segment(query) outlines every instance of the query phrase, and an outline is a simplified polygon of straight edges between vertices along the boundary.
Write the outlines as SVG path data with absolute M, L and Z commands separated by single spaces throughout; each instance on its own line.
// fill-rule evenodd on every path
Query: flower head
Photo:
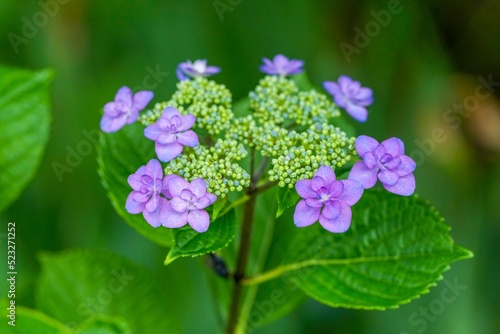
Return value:
M 352 117 L 358 121 L 363 122 L 367 120 L 368 113 L 366 107 L 373 103 L 373 93 L 371 89 L 366 87 L 362 87 L 360 83 L 351 79 L 350 77 L 343 75 L 338 78 L 338 83 L 334 82 L 324 82 L 323 86 L 333 97 L 336 104 L 345 109 Z
M 312 180 L 300 180 L 296 183 L 295 187 L 298 193 L 303 199 L 297 204 L 294 215 L 295 226 L 302 227 L 308 226 L 319 220 L 320 224 L 327 230 L 336 233 L 343 233 L 349 228 L 352 216 L 351 208 L 360 198 L 363 192 L 363 187 L 358 182 L 350 180 L 337 180 L 334 172 L 332 168 L 328 166 L 321 166 L 317 171 Z
M 163 172 L 161 164 L 155 159 L 151 159 L 146 166 L 142 166 L 133 174 L 128 177 L 128 182 L 133 190 L 129 195 L 126 202 L 126 210 L 130 213 L 137 214 L 142 212 L 144 217 L 149 224 L 154 227 L 160 226 L 161 214 L 162 208 L 167 204 L 167 200 L 159 195 L 163 192 Z
M 272 61 L 266 58 L 262 58 L 264 63 L 260 68 L 260 71 L 270 75 L 280 75 L 285 76 L 294 74 L 298 74 L 303 72 L 303 68 L 304 62 L 300 60 L 289 59 L 281 54 L 277 54 Z
M 218 67 L 214 66 L 207 66 L 207 60 L 197 60 L 193 62 L 189 60 L 186 62 L 180 63 L 177 68 L 176 73 L 177 76 L 180 81 L 188 80 L 190 76 L 192 78 L 201 77 L 207 77 L 218 73 L 222 70 Z
M 359 136 L 356 140 L 356 149 L 359 155 L 363 160 L 356 163 L 353 167 L 348 178 L 360 182 L 365 189 L 373 187 L 376 183 L 378 178 L 389 192 L 404 196 L 408 196 L 413 194 L 415 190 L 415 179 L 413 173 L 416 167 L 416 163 L 411 158 L 404 154 L 404 143 L 399 139 L 394 137 L 386 140 L 379 144 L 376 140 L 368 136 Z
M 164 208 L 164 215 L 165 219 L 161 222 L 163 226 L 171 228 L 178 228 L 188 224 L 196 231 L 201 233 L 207 231 L 210 223 L 210 219 L 208 214 L 204 209 L 212 204 L 216 201 L 217 196 L 206 191 L 206 181 L 202 178 L 197 178 L 190 183 L 181 177 L 173 174 L 168 176 L 164 179 L 163 186 L 167 194 L 167 198 L 172 198 Z
M 135 94 L 133 94 L 130 88 L 124 86 L 119 89 L 113 102 L 107 103 L 104 107 L 104 114 L 100 123 L 101 129 L 105 132 L 116 132 L 126 124 L 131 124 L 137 120 L 139 112 L 146 107 L 146 105 L 150 102 L 154 95 L 152 91 L 140 91 Z
M 197 146 L 199 143 L 198 136 L 194 131 L 190 130 L 197 118 L 190 114 L 181 116 L 178 110 L 172 107 L 167 107 L 160 118 L 154 123 L 145 128 L 144 134 L 147 138 L 155 141 L 155 149 L 160 161 L 167 162 L 173 159 L 182 153 L 184 146 L 193 147 Z

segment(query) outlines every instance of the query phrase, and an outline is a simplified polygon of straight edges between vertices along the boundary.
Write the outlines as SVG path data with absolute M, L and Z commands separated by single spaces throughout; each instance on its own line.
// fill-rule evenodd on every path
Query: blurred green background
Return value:
M 406 144 L 406 149 L 419 163 L 416 173 L 418 194 L 431 201 L 447 220 L 455 242 L 475 252 L 475 259 L 454 263 L 444 278 L 468 287 L 438 315 L 411 317 L 440 297 L 447 284 L 442 281 L 426 295 L 396 310 L 374 312 L 332 309 L 310 300 L 292 314 L 253 333 L 500 333 L 500 327 L 500 270 L 498 266 L 500 229 L 500 83 L 491 86 L 492 94 L 472 107 L 468 104 L 484 78 L 500 82 L 500 2 L 495 0 L 439 1 L 402 1 L 388 23 L 375 30 L 375 13 L 391 8 L 393 1 L 307 1 L 221 0 L 227 11 L 216 10 L 213 1 L 60 1 L 55 12 L 22 43 L 14 47 L 8 37 L 9 33 L 22 34 L 26 20 L 31 21 L 47 1 L 3 0 L 0 5 L 0 64 L 31 69 L 55 68 L 56 76 L 52 86 L 53 108 L 50 141 L 35 179 L 17 200 L 0 217 L 5 232 L 8 221 L 17 221 L 18 304 L 34 307 L 33 287 L 40 269 L 37 254 L 42 251 L 54 252 L 75 248 L 96 248 L 110 250 L 145 266 L 162 276 L 178 306 L 186 333 L 215 333 L 218 327 L 208 286 L 195 261 L 179 260 L 167 268 L 162 265 L 166 251 L 148 241 L 126 224 L 113 210 L 97 175 L 96 148 L 59 181 L 52 162 L 65 163 L 68 152 L 85 139 L 84 132 L 98 129 L 102 106 L 112 98 L 121 85 L 155 90 L 155 101 L 166 100 L 175 89 L 175 66 L 183 60 L 205 58 L 224 70 L 215 78 L 229 87 L 236 100 L 244 97 L 257 83 L 262 74 L 257 70 L 262 58 L 281 53 L 306 62 L 307 72 L 315 84 L 347 74 L 374 90 L 375 101 L 366 124 L 356 124 L 358 132 L 382 139 L 398 135 Z M 356 45 L 357 28 L 364 32 L 367 26 L 371 30 L 367 39 Z M 357 50 L 346 57 L 340 44 L 353 46 Z M 435 129 L 442 129 L 445 135 L 438 141 L 432 136 Z M 174 288 L 188 283 L 191 289 Z M 470 112 L 451 114 L 461 108 Z M 2 297 L 6 285 L 2 275 Z

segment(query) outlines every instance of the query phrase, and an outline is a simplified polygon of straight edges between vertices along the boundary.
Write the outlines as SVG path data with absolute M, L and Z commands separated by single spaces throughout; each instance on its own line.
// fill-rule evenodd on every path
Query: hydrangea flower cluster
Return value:
M 179 64 L 177 89 L 167 101 L 157 103 L 139 116 L 139 111 L 145 108 L 153 96 L 151 92 L 139 92 L 134 95 L 127 87 L 121 87 L 114 101 L 106 104 L 101 126 L 104 132 L 114 131 L 137 120 L 144 126 L 144 136 L 154 142 L 156 157 L 128 178 L 132 191 L 126 200 L 126 210 L 133 214 L 142 213 L 146 221 L 153 227 L 177 228 L 188 224 L 197 232 L 206 232 L 210 224 L 210 211 L 205 211 L 219 198 L 224 198 L 231 192 L 254 191 L 272 186 L 295 188 L 301 199 L 295 208 L 294 221 L 296 226 L 303 227 L 319 222 L 327 231 L 340 234 L 348 230 L 352 217 L 351 207 L 359 201 L 365 189 L 372 188 L 379 179 L 384 188 L 395 194 L 406 196 L 413 194 L 415 187 L 415 162 L 405 155 L 403 142 L 395 137 L 379 143 L 369 136 L 352 137 L 334 124 L 334 119 L 341 116 L 338 106 L 346 109 L 349 114 L 359 121 L 367 121 L 367 107 L 373 103 L 372 90 L 346 76 L 341 76 L 338 82 L 326 82 L 322 85 L 334 100 L 318 90 L 299 88 L 293 76 L 303 72 L 304 62 L 277 55 L 272 60 L 265 58 L 260 70 L 267 74 L 249 94 L 249 98 L 238 105 L 238 115 L 234 115 L 230 90 L 207 77 L 220 72 L 220 68 L 207 65 L 206 60 L 189 61 Z M 347 180 L 336 180 L 335 168 L 343 167 L 358 155 L 361 159 L 354 164 Z M 260 155 L 262 166 L 256 171 L 253 165 L 256 155 Z

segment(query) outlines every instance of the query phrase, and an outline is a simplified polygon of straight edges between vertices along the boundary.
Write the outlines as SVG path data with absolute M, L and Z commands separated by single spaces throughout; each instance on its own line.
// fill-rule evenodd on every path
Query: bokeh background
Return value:
M 338 1 L 313 1 L 219 0 L 228 7 L 224 12 L 215 8 L 214 1 L 101 1 L 63 0 L 57 7 L 57 12 L 24 43 L 14 47 L 6 36 L 12 32 L 21 36 L 25 18 L 30 21 L 47 1 L 3 0 L 0 4 L 0 64 L 32 69 L 53 68 L 57 72 L 52 86 L 53 108 L 50 141 L 35 179 L 17 200 L 0 217 L 2 227 L 14 219 L 17 223 L 18 303 L 34 307 L 34 284 L 40 269 L 37 255 L 42 251 L 56 252 L 76 248 L 100 248 L 120 254 L 157 272 L 170 286 L 189 285 L 190 289 L 172 288 L 172 298 L 178 301 L 183 326 L 187 333 L 217 333 L 217 326 L 208 286 L 195 261 L 178 260 L 166 269 L 162 264 L 166 251 L 140 236 L 116 214 L 108 199 L 97 174 L 96 148 L 59 181 L 52 166 L 53 162 L 65 163 L 67 153 L 85 139 L 84 132 L 98 129 L 102 106 L 111 99 L 121 85 L 155 90 L 155 101 L 166 100 L 175 89 L 175 67 L 181 60 L 205 58 L 224 69 L 215 79 L 231 88 L 235 100 L 242 98 L 255 86 L 262 75 L 257 70 L 262 58 L 281 53 L 306 62 L 307 72 L 315 84 L 346 74 L 373 88 L 375 99 L 367 124 L 355 124 L 358 132 L 383 139 L 396 135 L 404 140 L 407 150 L 419 163 L 416 173 L 418 194 L 431 201 L 446 219 L 455 242 L 475 252 L 475 259 L 455 263 L 444 277 L 467 287 L 441 313 L 415 325 L 411 315 L 430 305 L 447 286 L 443 280 L 428 294 L 396 310 L 378 312 L 332 309 L 311 300 L 285 318 L 258 330 L 254 333 L 500 333 L 500 271 L 498 266 L 500 233 L 500 2 L 496 0 L 436 1 L 402 0 L 387 24 L 371 31 L 366 41 L 356 40 L 357 29 L 363 30 L 375 20 L 374 14 L 389 8 L 395 2 L 386 0 Z M 476 105 L 472 102 L 482 78 L 496 82 L 479 92 L 491 94 Z M 342 49 L 348 45 L 357 49 L 346 56 Z M 438 140 L 432 135 L 436 131 L 441 133 Z

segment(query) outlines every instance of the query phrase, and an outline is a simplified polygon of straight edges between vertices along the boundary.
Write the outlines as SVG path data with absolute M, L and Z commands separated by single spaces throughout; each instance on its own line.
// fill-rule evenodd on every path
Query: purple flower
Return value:
M 299 180 L 295 186 L 297 192 L 303 199 L 297 203 L 294 215 L 295 226 L 302 227 L 308 226 L 319 220 L 320 224 L 328 231 L 336 233 L 342 233 L 348 230 L 351 222 L 352 214 L 350 206 L 354 205 L 360 198 L 363 192 L 363 186 L 357 182 L 349 180 L 340 180 L 336 181 L 336 177 L 332 168 L 328 166 L 321 166 L 316 173 L 312 180 Z
M 214 66 L 207 66 L 207 60 L 198 60 L 194 61 L 194 63 L 189 60 L 186 62 L 180 63 L 177 68 L 176 73 L 177 76 L 180 81 L 188 80 L 190 76 L 191 78 L 202 77 L 207 77 L 218 73 L 222 70 L 218 67 Z
M 135 94 L 133 94 L 130 88 L 124 86 L 119 89 L 113 102 L 107 103 L 104 107 L 104 114 L 101 120 L 100 125 L 103 132 L 116 132 L 126 124 L 131 124 L 137 120 L 139 112 L 146 107 L 146 105 L 150 102 L 154 95 L 152 91 L 140 91 Z
M 289 59 L 281 54 L 277 54 L 272 61 L 266 58 L 263 58 L 264 65 L 260 66 L 260 71 L 270 75 L 280 75 L 285 76 L 294 74 L 298 74 L 303 72 L 302 66 L 304 65 L 304 62 L 300 60 Z
M 353 167 L 349 175 L 348 179 L 360 182 L 365 189 L 373 187 L 377 181 L 377 177 L 388 191 L 399 195 L 406 196 L 412 195 L 415 190 L 415 179 L 413 173 L 416 167 L 416 163 L 411 158 L 404 154 L 404 143 L 399 139 L 394 137 L 386 140 L 379 144 L 376 140 L 368 136 L 358 136 L 355 143 L 357 152 L 363 160 L 356 163 Z
M 164 179 L 163 186 L 167 194 L 167 198 L 172 198 L 164 209 L 164 215 L 165 219 L 161 222 L 163 226 L 171 228 L 178 228 L 183 226 L 187 223 L 196 231 L 201 233 L 207 231 L 210 223 L 210 219 L 208 214 L 204 209 L 212 204 L 216 201 L 217 196 L 206 191 L 206 181 L 202 178 L 197 178 L 190 183 L 181 177 L 176 175 L 169 175 Z
M 133 174 L 128 177 L 128 183 L 133 189 L 126 201 L 126 210 L 130 213 L 137 214 L 142 212 L 144 217 L 149 224 L 154 227 L 157 227 L 161 225 L 162 215 L 163 208 L 167 205 L 167 200 L 159 195 L 163 192 L 163 170 L 161 165 L 157 159 L 151 159 L 146 166 L 142 166 Z
M 338 78 L 338 83 L 334 82 L 324 82 L 323 86 L 329 94 L 333 95 L 335 103 L 346 110 L 353 118 L 360 122 L 366 122 L 368 114 L 366 107 L 373 103 L 373 93 L 370 88 L 362 87 L 360 83 L 351 79 L 350 77 L 343 75 Z
M 178 110 L 172 107 L 167 107 L 160 118 L 154 123 L 145 128 L 144 133 L 147 138 L 155 141 L 155 149 L 160 161 L 166 162 L 170 161 L 182 153 L 184 146 L 195 147 L 199 144 L 198 136 L 194 131 L 189 130 L 194 124 L 196 120 L 195 116 L 189 114 L 187 115 L 181 116 Z

